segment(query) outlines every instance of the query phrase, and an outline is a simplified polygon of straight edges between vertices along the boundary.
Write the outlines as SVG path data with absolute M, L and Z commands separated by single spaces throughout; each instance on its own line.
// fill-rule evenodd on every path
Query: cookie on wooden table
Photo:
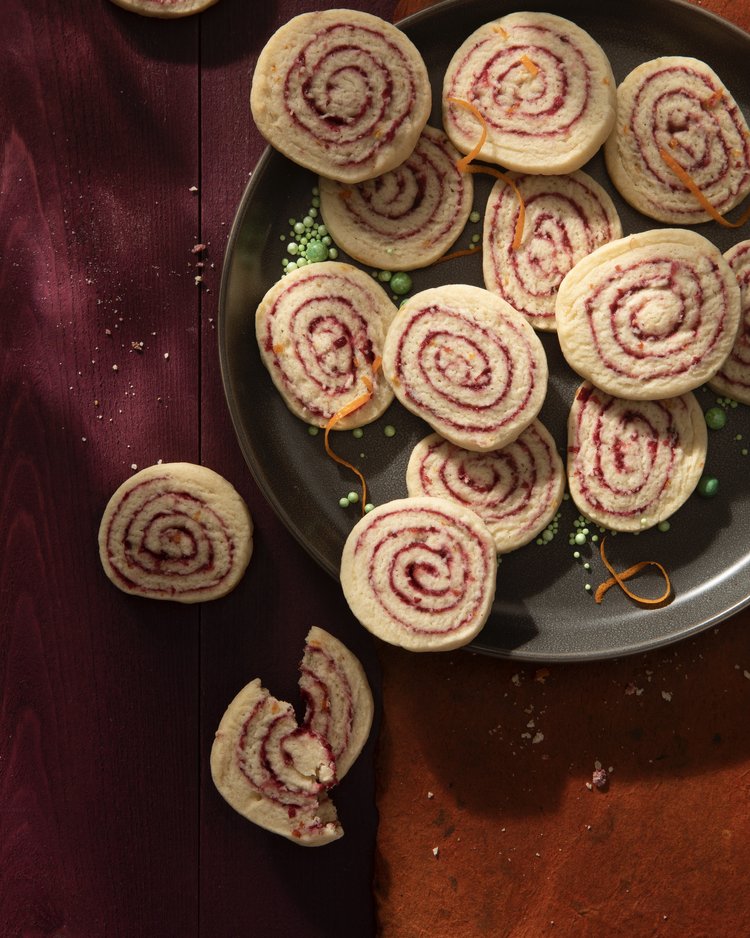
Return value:
M 252 80 L 250 101 L 253 117 L 260 132 L 272 146 L 298 164 L 324 176 L 353 184 L 382 174 L 399 165 L 410 155 L 431 112 L 431 88 L 426 67 L 419 51 L 402 31 L 375 15 L 348 9 L 334 9 L 300 14 L 279 28 L 260 53 Z
M 216 599 L 231 591 L 243 576 L 252 554 L 253 523 L 245 502 L 229 482 L 211 469 L 191 463 L 178 462 L 154 465 L 141 470 L 122 483 L 109 500 L 101 521 L 98 538 L 100 558 L 106 574 L 122 591 L 142 597 L 191 603 Z
M 664 56 L 641 64 L 626 77 L 617 89 L 617 119 L 615 127 L 605 146 L 606 165 L 611 179 L 622 196 L 639 211 L 656 220 L 677 225 L 693 225 L 709 220 L 712 216 L 676 169 L 681 168 L 718 213 L 724 214 L 740 203 L 750 191 L 750 128 L 732 95 L 716 73 L 704 62 L 687 56 Z
M 580 168 L 596 153 L 611 131 L 615 117 L 615 82 L 608 59 L 602 48 L 586 31 L 565 18 L 543 12 L 515 12 L 481 26 L 464 41 L 448 64 L 443 84 L 443 119 L 447 134 L 460 151 L 469 154 L 480 140 L 483 126 L 476 116 L 449 99 L 458 98 L 473 106 L 480 114 L 488 132 L 477 158 L 523 173 L 564 174 Z
M 693 230 L 665 228 L 636 233 L 604 245 L 576 264 L 563 279 L 556 301 L 557 333 L 564 356 L 576 372 L 610 394 L 625 398 L 645 400 L 672 397 L 696 388 L 713 377 L 731 351 L 740 321 L 740 292 L 736 277 L 717 247 Z
M 320 846 L 342 837 L 344 832 L 328 792 L 346 773 L 367 741 L 373 717 L 373 698 L 361 663 L 337 638 L 316 626 L 309 631 L 300 668 L 300 687 L 307 706 L 301 726 L 291 704 L 276 700 L 257 678 L 244 687 L 230 703 L 220 721 L 211 750 L 210 762 L 213 781 L 221 795 L 237 812 L 255 824 L 304 846 Z
M 360 519 L 347 538 L 342 555 L 340 575 L 344 595 L 354 615 L 364 627 L 386 642 L 417 652 L 449 650 L 470 643 L 482 629 L 490 613 L 495 593 L 497 562 L 495 543 L 486 525 L 474 512 L 447 499 L 424 496 L 394 500 L 378 506 Z
M 582 514 L 601 526 L 614 531 L 637 532 L 653 527 L 670 516 L 687 500 L 699 481 L 705 465 L 707 446 L 707 430 L 702 410 L 692 392 L 659 401 L 624 400 L 605 393 L 585 381 L 577 390 L 570 412 L 568 424 L 568 458 L 567 473 L 571 497 Z

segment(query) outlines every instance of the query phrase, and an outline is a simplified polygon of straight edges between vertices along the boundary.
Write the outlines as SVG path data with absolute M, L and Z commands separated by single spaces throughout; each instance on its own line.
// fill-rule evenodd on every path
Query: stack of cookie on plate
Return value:
M 365 513 L 346 540 L 340 569 L 343 591 L 358 621 L 385 640 L 418 651 L 452 648 L 472 641 L 487 621 L 497 586 L 497 556 L 527 544 L 548 526 L 559 508 L 566 482 L 579 512 L 611 531 L 637 532 L 657 525 L 678 509 L 695 489 L 705 464 L 707 437 L 702 411 L 692 391 L 705 384 L 750 402 L 750 359 L 740 284 L 750 278 L 750 247 L 740 243 L 726 255 L 687 225 L 720 219 L 750 192 L 750 131 L 730 93 L 707 64 L 675 55 L 643 63 L 617 86 L 604 49 L 580 26 L 554 14 L 518 12 L 484 24 L 459 44 L 444 74 L 441 93 L 442 128 L 428 125 L 433 93 L 420 52 L 400 30 L 374 16 L 344 9 L 298 16 L 277 32 L 259 58 L 251 94 L 252 117 L 270 145 L 319 176 L 322 220 L 353 263 L 309 263 L 285 275 L 261 301 L 255 316 L 259 349 L 275 384 L 295 415 L 326 430 L 356 427 L 377 418 L 394 397 L 432 430 L 411 454 L 406 481 L 408 496 Z M 449 281 L 411 296 L 398 307 L 357 264 L 412 271 L 434 264 L 449 252 L 469 219 L 477 172 L 495 177 L 486 203 L 482 245 L 483 287 Z M 569 403 L 567 441 L 556 441 L 538 418 L 547 393 L 548 364 L 539 332 L 556 333 L 564 359 L 582 380 Z M 603 147 L 611 183 L 622 198 L 662 226 L 625 236 L 612 196 L 582 168 Z M 567 467 L 557 451 L 567 449 Z

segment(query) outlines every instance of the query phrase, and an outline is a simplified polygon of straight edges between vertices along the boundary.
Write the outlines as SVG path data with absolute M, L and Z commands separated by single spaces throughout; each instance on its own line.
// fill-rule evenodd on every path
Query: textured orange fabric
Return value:
M 380 927 L 383 938 L 470 938 L 487 935 L 508 938 L 537 938 L 544 935 L 722 936 L 750 934 L 750 732 L 750 610 L 697 637 L 662 650 L 612 661 L 542 666 L 527 665 L 460 652 L 418 657 L 394 648 L 382 647 L 384 715 L 378 759 L 378 806 L 380 814 L 376 883 Z M 607 777 L 603 789 L 593 783 L 599 765 Z

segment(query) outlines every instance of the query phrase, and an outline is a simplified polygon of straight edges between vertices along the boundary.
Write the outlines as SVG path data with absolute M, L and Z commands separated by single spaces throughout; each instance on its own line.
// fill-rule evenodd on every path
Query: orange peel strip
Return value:
M 600 555 L 603 563 L 611 575 L 609 579 L 600 584 L 595 593 L 595 601 L 600 604 L 606 592 L 614 585 L 618 585 L 629 598 L 640 604 L 650 606 L 657 606 L 663 604 L 670 598 L 672 591 L 669 575 L 663 565 L 654 560 L 640 561 L 623 571 L 617 572 L 606 556 L 604 544 L 607 538 L 603 538 L 600 544 Z M 656 598 L 643 597 L 631 591 L 624 582 L 648 567 L 656 567 L 664 577 L 665 583 L 665 589 L 662 595 Z
M 457 250 L 444 255 L 439 258 L 432 263 L 439 263 L 457 258 L 457 257 L 468 256 L 479 252 L 483 249 L 481 245 L 477 245 L 477 246 L 469 248 Z
M 660 146 L 659 153 L 664 162 L 683 184 L 694 196 L 702 207 L 711 217 L 715 221 L 726 228 L 736 229 L 744 225 L 750 218 L 750 207 L 744 212 L 738 220 L 733 222 L 722 216 L 716 208 L 704 194 L 688 172 L 668 151 Z
M 362 472 L 352 464 L 335 453 L 330 444 L 329 437 L 330 431 L 344 418 L 369 402 L 373 395 L 373 384 L 369 376 L 362 376 L 366 391 L 342 407 L 330 417 L 325 426 L 324 441 L 325 450 L 328 456 L 339 464 L 352 471 L 359 478 L 362 489 L 362 514 L 364 514 L 367 494 L 367 487 L 365 478 Z M 377 373 L 382 364 L 382 360 L 380 356 L 374 359 L 372 366 L 373 375 Z
M 461 172 L 466 172 L 469 165 L 479 154 L 486 141 L 487 135 L 487 124 L 484 117 L 476 106 L 463 99 L 452 96 L 448 96 L 447 100 L 462 107 L 474 116 L 480 124 L 481 129 L 480 138 L 477 144 L 473 147 L 469 153 L 465 155 L 456 162 L 457 169 Z
M 520 59 L 521 64 L 523 65 L 532 77 L 536 76 L 539 72 L 539 68 L 528 55 L 524 53 Z

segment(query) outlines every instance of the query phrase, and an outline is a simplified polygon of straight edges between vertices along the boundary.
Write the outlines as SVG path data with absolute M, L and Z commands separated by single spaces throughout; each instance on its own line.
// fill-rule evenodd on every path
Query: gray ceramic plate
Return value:
M 747 483 L 750 456 L 743 456 L 740 448 L 750 444 L 750 408 L 731 409 L 726 428 L 710 433 L 707 471 L 720 478 L 720 493 L 711 500 L 694 495 L 671 521 L 671 530 L 610 539 L 610 557 L 620 568 L 642 559 L 658 559 L 671 573 L 675 597 L 670 606 L 643 610 L 614 589 L 599 606 L 584 587 L 607 578 L 596 550 L 586 549 L 591 571 L 575 560 L 568 540 L 578 514 L 570 501 L 564 503 L 556 539 L 544 546 L 531 544 L 505 557 L 500 565 L 497 596 L 488 624 L 471 648 L 483 653 L 532 661 L 581 660 L 619 656 L 671 643 L 720 621 L 750 602 L 750 487 Z M 255 305 L 280 274 L 284 247 L 278 237 L 287 231 L 289 217 L 301 217 L 309 205 L 315 177 L 269 149 L 261 159 L 239 207 L 226 253 L 220 300 L 219 344 L 225 391 L 241 449 L 258 484 L 283 522 L 327 572 L 337 577 L 342 544 L 358 516 L 355 508 L 339 508 L 338 497 L 357 487 L 356 479 L 324 455 L 322 434 L 311 438 L 305 425 L 289 413 L 261 363 L 254 336 Z M 606 50 L 618 82 L 641 61 L 663 54 L 693 55 L 707 61 L 726 82 L 746 115 L 750 115 L 750 35 L 695 7 L 675 0 L 632 0 L 626 4 L 546 0 L 524 6 L 561 14 L 585 28 Z M 412 446 L 428 432 L 427 426 L 394 403 L 383 418 L 366 428 L 360 441 L 348 433 L 334 434 L 336 451 L 364 469 L 373 503 L 406 495 L 404 471 Z M 421 50 L 432 77 L 435 106 L 430 123 L 440 127 L 439 105 L 443 71 L 459 43 L 479 25 L 514 9 L 512 4 L 496 0 L 456 0 L 418 14 L 399 24 Z M 548 399 L 540 416 L 564 452 L 566 413 L 579 380 L 563 361 L 555 335 L 544 335 L 551 375 Z M 452 281 L 483 285 L 479 255 L 413 273 L 414 291 Z M 609 183 L 600 153 L 584 168 L 612 193 L 626 233 L 657 226 L 625 205 Z M 750 233 L 727 231 L 712 223 L 697 228 L 724 250 Z M 476 206 L 481 212 L 492 180 L 477 178 Z M 714 404 L 714 396 L 702 389 L 697 395 L 704 409 Z M 397 429 L 395 437 L 385 438 L 382 428 L 389 423 Z M 658 591 L 658 584 L 647 579 L 640 589 Z

